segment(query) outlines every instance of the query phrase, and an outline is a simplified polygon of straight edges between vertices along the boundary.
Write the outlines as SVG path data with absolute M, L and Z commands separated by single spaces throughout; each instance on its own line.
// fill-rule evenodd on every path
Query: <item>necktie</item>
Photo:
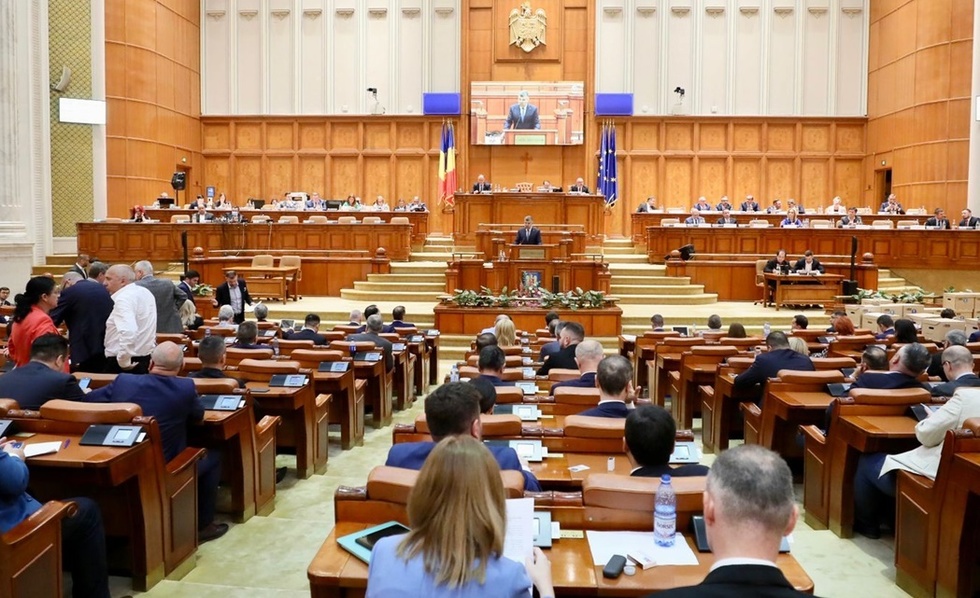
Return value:
M 521 110 L 521 120 L 523 121 L 525 116 L 526 108 L 522 107 Z

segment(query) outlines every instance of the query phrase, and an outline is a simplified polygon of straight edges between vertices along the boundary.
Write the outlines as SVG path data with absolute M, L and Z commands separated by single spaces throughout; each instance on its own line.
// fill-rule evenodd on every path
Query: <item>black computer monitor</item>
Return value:
M 160 208 L 172 208 L 175 202 L 174 198 L 168 197 L 158 197 L 157 201 Z
M 254 209 L 260 209 L 265 205 L 266 201 L 263 199 L 251 199 L 252 205 Z

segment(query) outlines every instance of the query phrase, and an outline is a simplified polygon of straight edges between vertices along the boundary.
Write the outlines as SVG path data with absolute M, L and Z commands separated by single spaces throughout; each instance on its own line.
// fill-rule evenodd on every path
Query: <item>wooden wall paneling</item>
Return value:
M 284 193 L 295 190 L 294 185 L 294 175 L 293 170 L 294 164 L 294 160 L 292 156 L 266 156 L 263 168 L 263 177 L 264 197 L 271 198 L 281 198 Z
M 340 150 L 351 150 L 356 151 L 360 146 L 360 132 L 358 122 L 331 122 L 329 126 L 329 141 L 328 148 L 333 152 Z
M 831 149 L 831 123 L 825 123 L 818 124 L 812 123 L 803 123 L 802 127 L 801 148 L 802 152 L 809 154 L 814 153 L 829 153 Z
M 317 192 L 324 196 L 327 192 L 325 188 L 326 178 L 326 164 L 324 156 L 307 156 L 299 155 L 299 184 L 298 189 L 305 190 L 311 192 Z
M 699 158 L 697 162 L 698 178 L 697 191 L 696 195 L 710 198 L 709 202 L 714 204 L 719 197 L 724 194 L 727 187 L 726 162 L 725 158 Z
M 762 171 L 760 158 L 738 158 L 733 160 L 733 182 L 732 191 L 729 195 L 733 204 L 738 207 L 747 195 L 754 195 L 761 206 L 767 197 L 762 197 Z
M 689 207 L 692 203 L 691 199 L 693 194 L 693 158 L 667 158 L 665 162 L 665 179 L 663 205 L 667 207 Z
M 423 189 L 425 189 L 425 159 L 420 156 L 400 156 L 394 163 L 395 172 L 394 181 L 395 194 L 392 199 L 411 197 L 415 195 L 425 196 Z
M 349 194 L 353 194 L 363 196 L 360 185 L 361 181 L 359 160 L 357 156 L 331 156 L 329 160 L 330 172 L 329 180 L 331 197 L 345 197 Z
M 203 180 L 206 186 L 214 186 L 218 189 L 220 189 L 230 198 L 237 196 L 230 194 L 231 190 L 231 184 L 229 168 L 229 161 L 225 158 L 204 159 L 204 175 Z
M 796 123 L 783 122 L 777 123 L 768 123 L 765 128 L 766 132 L 766 151 L 788 153 L 796 151 Z
M 251 122 L 239 122 L 234 125 L 234 150 L 239 151 L 246 150 L 259 151 L 263 149 L 262 130 L 262 123 L 253 121 Z
M 363 179 L 359 188 L 364 190 L 363 200 L 369 202 L 373 202 L 376 195 L 390 196 L 392 187 L 392 161 L 390 157 L 381 157 L 367 156 L 363 158 Z
M 321 152 L 327 150 L 326 141 L 326 123 L 322 121 L 316 122 L 311 122 L 301 121 L 299 124 L 299 141 L 298 150 L 316 151 Z
M 762 206 L 768 205 L 772 200 L 777 198 L 782 199 L 784 208 L 786 207 L 786 198 L 794 196 L 794 159 L 776 159 L 770 158 L 766 161 L 765 190 L 765 195 L 757 198 Z
M 293 140 L 296 123 L 292 122 L 281 122 L 275 123 L 269 122 L 265 124 L 265 143 L 263 149 L 268 151 L 285 150 L 291 150 L 295 149 Z
M 829 164 L 828 160 L 818 159 L 811 160 L 805 159 L 800 163 L 801 181 L 799 195 L 796 199 L 798 204 L 810 209 L 829 204 Z
M 859 205 L 863 190 L 861 184 L 862 179 L 863 159 L 848 159 L 836 158 L 833 164 L 834 172 L 830 194 L 840 196 L 844 205 Z M 831 204 L 827 201 L 826 206 Z
M 207 123 L 202 125 L 202 148 L 206 150 L 230 152 L 232 150 L 231 137 L 231 122 L 222 122 L 220 123 Z
M 664 207 L 665 198 L 659 193 L 660 185 L 659 174 L 660 160 L 657 156 L 647 155 L 632 155 L 626 157 L 625 166 L 630 174 L 630 185 L 627 192 L 624 196 L 626 204 L 629 210 L 635 210 L 637 205 L 651 195 L 657 197 L 659 207 Z

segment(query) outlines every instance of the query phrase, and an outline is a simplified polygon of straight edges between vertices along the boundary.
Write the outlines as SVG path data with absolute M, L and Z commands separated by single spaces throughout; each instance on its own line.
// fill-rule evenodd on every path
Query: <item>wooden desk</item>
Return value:
M 30 444 L 69 439 L 70 445 L 56 453 L 27 459 L 32 494 L 41 502 L 80 495 L 92 497 L 101 505 L 107 537 L 123 536 L 129 539 L 125 566 L 131 572 L 134 590 L 146 591 L 164 578 L 163 527 L 163 512 L 152 445 L 148 440 L 129 448 L 114 448 L 79 445 L 81 434 L 39 432 L 24 442 Z M 47 423 L 42 421 L 17 420 L 20 431 L 42 430 Z
M 714 393 L 710 399 L 710 403 L 705 402 L 702 406 L 702 427 L 703 433 L 702 444 L 704 452 L 715 452 L 719 453 L 729 448 L 730 431 L 736 427 L 738 410 L 738 404 L 744 400 L 753 400 L 755 395 L 755 388 L 745 388 L 735 389 L 734 380 L 737 374 L 733 369 L 721 368 L 718 373 L 715 380 Z
M 224 411 L 206 410 L 203 422 L 189 429 L 189 444 L 221 451 L 223 458 L 222 476 L 227 482 L 231 495 L 230 514 L 236 522 L 244 522 L 257 513 L 256 488 L 256 450 L 254 434 L 255 418 L 250 400 L 246 406 L 235 411 Z
M 389 386 L 384 359 L 375 362 L 359 361 L 354 361 L 355 374 L 356 378 L 367 380 L 366 392 L 372 408 L 372 425 L 376 428 L 380 428 L 390 424 L 392 416 L 392 390 Z
M 415 391 L 417 395 L 425 394 L 430 386 L 431 366 L 430 362 L 431 354 L 428 343 L 424 340 L 416 343 L 408 343 L 408 350 L 414 357 L 414 369 L 413 374 Z
M 450 262 L 446 271 L 446 293 L 451 294 L 457 289 L 466 289 L 475 290 L 485 286 L 495 293 L 500 293 L 505 287 L 512 290 L 521 288 L 525 273 L 532 273 L 542 287 L 551 289 L 554 277 L 558 277 L 558 291 L 566 292 L 577 288 L 600 291 L 608 295 L 610 290 L 611 276 L 608 263 L 603 261 L 602 255 L 593 259 L 508 259 L 502 260 L 495 258 L 490 261 L 491 267 L 487 268 L 484 259 L 458 258 Z M 544 246 L 518 246 L 535 248 Z
M 650 393 L 650 398 L 655 400 L 657 405 L 661 406 L 665 406 L 665 399 L 669 386 L 669 371 L 679 371 L 683 347 L 669 347 L 667 351 L 659 350 L 657 352 L 656 360 L 646 362 L 650 370 L 648 373 L 649 381 L 652 386 Z M 677 400 L 673 396 L 671 400 Z
M 393 382 L 395 403 L 394 407 L 400 410 L 409 408 L 413 404 L 415 396 L 414 387 L 414 356 L 411 354 L 406 345 L 406 349 L 401 351 L 393 351 L 394 368 L 393 377 Z
M 835 397 L 823 391 L 798 391 L 778 390 L 774 392 L 767 391 L 762 404 L 762 421 L 759 433 L 759 444 L 786 456 L 798 452 L 795 447 L 795 439 L 799 426 L 813 424 L 822 425 L 826 417 L 826 410 Z M 786 436 L 794 440 L 780 443 Z M 792 451 L 785 445 L 792 441 Z
M 614 454 L 606 453 L 559 453 L 560 456 L 549 456 L 541 462 L 529 464 L 531 471 L 541 484 L 543 489 L 566 490 L 581 490 L 583 480 L 593 473 L 613 473 L 629 476 L 632 468 L 624 452 Z M 572 473 L 568 468 L 576 465 L 586 465 L 589 469 Z M 608 460 L 612 456 L 614 460 L 614 471 L 608 471 Z
M 252 267 L 228 267 L 221 269 L 225 272 L 234 271 L 247 278 L 250 296 L 258 298 L 270 298 L 280 300 L 286 305 L 288 297 L 288 280 L 296 275 L 298 268 L 292 267 Z
M 604 233 L 605 201 L 600 195 L 568 195 L 561 193 L 531 192 L 526 193 L 512 192 L 485 194 L 456 194 L 453 221 L 454 236 L 458 244 L 476 245 L 476 232 L 483 223 L 519 223 L 525 215 L 530 215 L 537 224 L 579 224 L 584 226 L 587 242 L 601 243 Z
M 316 404 L 313 383 L 309 382 L 300 388 L 269 387 L 267 383 L 249 382 L 245 386 L 252 391 L 258 417 L 266 413 L 282 417 L 282 425 L 277 436 L 277 447 L 291 448 L 295 451 L 298 477 L 302 479 L 308 478 L 315 472 L 322 472 L 326 468 L 327 455 L 326 446 L 318 452 L 316 443 L 317 435 Z M 267 389 L 267 392 L 255 393 L 256 389 Z
M 686 363 L 683 356 L 680 363 L 679 377 L 677 385 L 677 394 L 673 396 L 671 408 L 677 427 L 681 429 L 690 429 L 693 424 L 693 420 L 696 411 L 700 410 L 700 405 L 697 401 L 699 396 L 698 387 L 703 384 L 709 384 L 713 382 L 716 375 L 721 358 L 717 358 L 715 363 Z
M 321 372 L 317 370 L 313 371 L 314 386 L 316 394 L 327 393 L 332 395 L 330 411 L 330 423 L 340 424 L 341 434 L 341 446 L 344 451 L 356 446 L 362 446 L 364 439 L 364 430 L 365 408 L 363 400 L 358 400 L 354 368 L 350 368 L 345 372 Z
M 602 565 L 594 565 L 587 539 L 559 539 L 545 553 L 551 562 L 554 587 L 558 596 L 641 596 L 652 592 L 701 583 L 708 572 L 713 561 L 712 555 L 698 553 L 691 538 L 685 537 L 699 559 L 697 566 L 663 566 L 637 571 L 635 576 L 624 575 L 614 580 L 607 580 L 602 575 Z M 367 528 L 370 524 L 338 522 L 319 550 L 308 568 L 308 575 L 312 598 L 352 598 L 364 596 L 367 584 L 368 566 L 338 545 L 337 538 Z M 814 589 L 812 581 L 792 554 L 780 554 L 776 562 L 790 582 L 800 591 L 812 593 Z
M 846 538 L 852 535 L 854 501 L 853 496 L 853 480 L 859 455 L 865 453 L 886 452 L 894 455 L 918 446 L 914 431 L 916 420 L 903 415 L 846 415 L 842 409 L 842 416 L 832 424 L 828 439 L 831 443 L 829 470 L 830 489 L 829 494 L 829 528 L 840 537 Z
M 518 253 L 514 247 L 527 247 L 513 245 L 519 229 L 523 228 L 523 224 L 484 224 L 476 232 L 476 251 L 487 260 L 496 258 L 503 249 L 511 259 L 518 259 Z M 543 245 L 560 246 L 562 255 L 582 254 L 586 252 L 586 235 L 582 226 L 569 223 L 564 224 L 548 225 L 538 227 L 541 233 Z
M 976 563 L 978 552 L 978 531 L 980 527 L 976 507 L 980 498 L 980 453 L 958 453 L 953 456 L 950 482 L 942 501 L 940 527 L 940 537 L 937 564 L 937 596 L 975 597 L 980 589 Z
M 840 294 L 840 286 L 843 276 L 826 274 L 814 276 L 794 275 L 787 275 L 772 273 L 765 273 L 765 283 L 774 283 L 773 302 L 778 312 L 781 306 L 817 304 L 824 306 L 836 302 L 836 296 Z M 764 305 L 768 306 L 767 297 L 763 296 Z M 763 287 L 763 293 L 767 293 L 767 288 Z

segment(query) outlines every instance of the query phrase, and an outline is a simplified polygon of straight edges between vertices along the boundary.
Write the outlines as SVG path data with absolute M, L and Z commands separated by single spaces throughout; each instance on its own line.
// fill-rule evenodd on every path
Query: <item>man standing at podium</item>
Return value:
M 569 192 L 574 193 L 589 194 L 589 188 L 585 184 L 583 178 L 579 177 L 576 181 L 574 185 L 569 188 Z
M 529 104 L 529 96 L 527 91 L 521 91 L 518 95 L 518 102 L 510 107 L 505 126 L 506 129 L 540 129 L 540 121 L 537 107 L 533 105 Z
M 533 226 L 533 221 L 530 215 L 527 215 L 524 220 L 524 227 L 518 231 L 515 244 L 520 245 L 539 245 L 542 243 L 540 230 Z
M 483 174 L 480 174 L 477 179 L 473 186 L 473 193 L 487 193 L 491 192 L 491 183 L 487 182 Z

